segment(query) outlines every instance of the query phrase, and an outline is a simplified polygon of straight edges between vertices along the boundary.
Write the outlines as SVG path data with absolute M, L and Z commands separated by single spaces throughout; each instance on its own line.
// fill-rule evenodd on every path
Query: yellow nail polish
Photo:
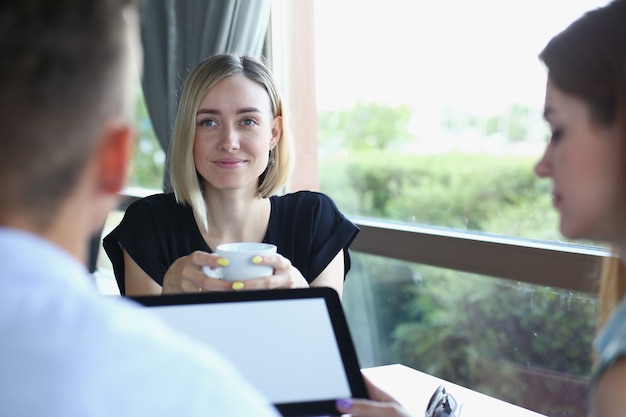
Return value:
M 245 287 L 244 283 L 242 282 L 237 281 L 232 283 L 232 289 L 236 291 L 241 290 Z
M 229 263 L 228 259 L 224 258 L 220 258 L 217 260 L 217 264 L 221 266 L 227 266 Z
M 256 264 L 261 263 L 263 259 L 262 258 L 261 256 L 257 255 L 252 258 L 252 263 Z

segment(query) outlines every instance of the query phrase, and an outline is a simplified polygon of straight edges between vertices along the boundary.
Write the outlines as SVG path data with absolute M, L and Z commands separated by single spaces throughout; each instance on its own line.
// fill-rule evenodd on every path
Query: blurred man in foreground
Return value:
M 124 184 L 133 137 L 129 115 L 140 55 L 137 8 L 130 0 L 4 0 L 0 5 L 0 387 L 0 415 L 5 416 L 201 416 L 276 416 L 274 408 L 241 378 L 221 357 L 172 332 L 145 311 L 124 299 L 99 296 L 84 264 L 90 235 L 100 228 Z

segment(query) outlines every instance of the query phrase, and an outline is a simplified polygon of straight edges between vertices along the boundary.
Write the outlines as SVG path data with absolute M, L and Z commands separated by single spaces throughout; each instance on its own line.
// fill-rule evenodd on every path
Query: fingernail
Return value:
M 232 289 L 236 291 L 238 290 L 242 290 L 244 287 L 245 286 L 243 282 L 242 282 L 237 281 L 232 283 Z
M 262 258 L 261 256 L 257 255 L 252 258 L 252 263 L 256 264 L 261 263 L 263 259 Z
M 228 259 L 224 258 L 220 258 L 217 260 L 217 264 L 221 266 L 227 266 L 229 263 Z
M 352 407 L 354 402 L 350 399 L 338 399 L 336 402 L 336 406 L 338 410 L 343 411 L 349 411 Z

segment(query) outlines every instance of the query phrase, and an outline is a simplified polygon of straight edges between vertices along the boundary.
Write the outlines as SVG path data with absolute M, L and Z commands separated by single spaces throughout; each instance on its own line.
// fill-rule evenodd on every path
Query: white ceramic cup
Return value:
M 275 254 L 277 249 L 276 245 L 265 243 L 242 242 L 217 245 L 215 253 L 224 258 L 228 259 L 228 265 L 224 267 L 212 269 L 208 267 L 202 267 L 205 274 L 211 277 L 223 279 L 229 281 L 237 281 L 269 276 L 273 275 L 273 267 L 268 265 L 260 265 L 252 263 L 252 258 L 257 255 L 262 255 Z

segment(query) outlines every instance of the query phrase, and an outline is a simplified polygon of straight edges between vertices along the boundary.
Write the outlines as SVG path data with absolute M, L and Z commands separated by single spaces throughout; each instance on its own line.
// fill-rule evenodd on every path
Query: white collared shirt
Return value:
M 149 312 L 120 297 L 99 295 L 85 267 L 64 251 L 39 237 L 12 229 L 0 228 L 0 416 L 69 416 L 277 416 L 277 412 L 225 359 L 167 328 Z

